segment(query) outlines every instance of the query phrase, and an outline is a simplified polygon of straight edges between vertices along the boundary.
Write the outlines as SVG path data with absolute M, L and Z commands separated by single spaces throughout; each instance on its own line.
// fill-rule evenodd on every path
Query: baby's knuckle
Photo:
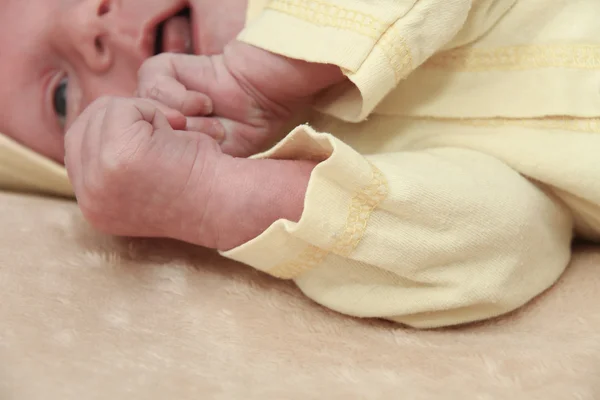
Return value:
M 147 96 L 152 98 L 159 99 L 163 95 L 163 91 L 161 87 L 160 88 L 160 83 L 156 81 L 153 82 L 153 83 L 147 91 Z
M 109 148 L 102 151 L 100 155 L 100 160 L 99 164 L 100 170 L 99 172 L 103 182 L 105 182 L 104 186 L 109 186 L 109 184 L 114 184 L 115 180 L 119 180 L 119 177 L 127 171 L 130 160 L 126 157 L 125 157 L 123 152 L 120 152 L 113 148 Z
M 138 71 L 138 76 L 142 77 L 148 74 L 152 74 L 156 73 L 156 70 L 169 65 L 171 61 L 173 55 L 170 53 L 164 53 L 149 58 L 143 62 L 141 66 Z
M 109 105 L 113 102 L 114 102 L 114 98 L 110 96 L 104 95 L 99 97 L 92 103 L 94 107 L 99 108 L 107 107 Z
M 152 98 L 159 99 L 175 94 L 174 87 L 174 78 L 164 75 L 158 75 L 154 76 L 152 80 L 147 82 L 142 88 L 143 96 Z
M 158 86 L 165 87 L 169 87 L 173 85 L 174 81 L 175 81 L 173 77 L 166 75 L 162 74 L 160 75 L 156 75 L 154 79 L 154 84 Z
M 100 151 L 97 166 L 96 180 L 97 182 L 96 188 L 103 192 L 108 192 L 112 190 L 118 190 L 120 186 L 126 183 L 131 172 L 134 162 L 130 152 L 113 145 L 106 146 Z

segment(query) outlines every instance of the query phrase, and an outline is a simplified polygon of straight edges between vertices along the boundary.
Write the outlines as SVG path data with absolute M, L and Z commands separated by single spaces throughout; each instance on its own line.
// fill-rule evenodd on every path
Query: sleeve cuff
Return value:
M 258 16 L 254 17 L 237 39 L 247 43 L 281 55 L 310 62 L 338 65 L 348 77 L 348 81 L 329 90 L 317 100 L 317 110 L 348 122 L 362 122 L 392 90 L 417 67 L 450 41 L 460 30 L 467 18 L 471 5 L 471 0 L 444 1 L 440 0 L 400 1 L 383 1 L 376 5 L 367 5 L 361 1 L 349 1 L 342 7 L 331 2 L 314 0 L 271 0 Z
M 239 34 L 238 40 L 284 56 L 309 62 L 318 63 L 334 64 L 347 71 L 357 71 L 375 44 L 378 38 L 373 35 L 366 35 L 360 32 L 340 29 L 333 17 L 329 17 L 330 23 L 319 24 L 319 19 L 312 21 L 307 18 L 302 18 L 302 7 L 295 11 L 300 15 L 292 14 L 292 11 L 287 11 L 286 2 L 282 1 L 273 1 L 261 14 L 253 18 L 251 23 Z M 327 18 L 326 14 L 322 18 Z
M 285 220 L 279 220 L 269 227 L 262 235 L 239 247 L 221 254 L 226 257 L 251 266 L 276 277 L 286 279 L 294 279 L 323 262 L 331 255 L 348 257 L 359 244 L 366 229 L 367 222 L 372 212 L 387 196 L 387 183 L 382 173 L 362 156 L 339 140 L 328 134 L 318 133 L 308 126 L 300 126 L 272 150 L 257 156 L 261 158 L 284 159 L 308 159 L 321 161 L 312 173 L 306 195 L 303 215 L 298 223 Z
M 411 69 L 411 59 L 410 50 L 406 47 L 399 48 L 400 55 L 396 56 L 389 37 L 385 34 L 394 21 L 383 22 L 379 19 L 366 13 L 355 13 L 314 1 L 294 1 L 276 0 L 271 2 L 257 15 L 253 15 L 248 26 L 238 35 L 238 40 L 280 55 L 309 62 L 337 65 L 350 80 L 329 90 L 316 101 L 315 109 L 349 122 L 362 121 L 388 92 L 395 86 L 397 81 L 392 63 L 399 63 L 405 68 Z M 384 37 L 387 53 L 376 45 Z M 351 16 L 345 18 L 344 10 Z M 319 10 L 311 13 L 311 9 Z

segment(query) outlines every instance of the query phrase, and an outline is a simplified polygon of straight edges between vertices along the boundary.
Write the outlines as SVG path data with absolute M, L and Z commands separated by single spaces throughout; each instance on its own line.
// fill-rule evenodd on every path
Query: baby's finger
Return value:
M 205 144 L 214 144 L 219 147 L 219 143 L 212 137 L 206 134 L 200 132 L 190 131 L 176 130 L 168 133 L 169 135 L 178 136 L 189 139 L 192 139 L 196 141 L 199 141 Z
M 207 96 L 198 92 L 188 90 L 185 86 L 171 77 L 163 76 L 158 76 L 153 79 L 152 83 L 146 82 L 140 82 L 139 92 L 142 97 L 155 100 L 162 103 L 167 106 L 178 111 L 187 116 L 199 116 L 208 115 L 213 112 L 213 105 L 211 99 Z
M 144 133 L 138 140 L 142 140 L 146 134 L 150 135 L 157 130 L 172 130 L 171 125 L 164 113 L 152 102 L 145 99 L 125 98 L 115 98 L 107 105 L 101 129 L 102 135 L 102 148 L 112 144 L 119 146 L 124 142 L 130 141 L 132 138 L 124 138 L 124 134 L 133 134 Z M 147 124 L 151 125 L 151 129 L 136 129 L 132 131 L 131 128 L 140 124 Z
M 161 111 L 167 119 L 171 127 L 175 130 L 182 130 L 186 128 L 187 121 L 185 115 L 178 111 L 169 107 L 158 101 L 150 99 L 144 98 L 143 100 L 153 105 Z
M 171 78 L 182 85 L 187 89 L 202 93 L 206 93 L 207 88 L 214 77 L 214 67 L 210 57 L 193 55 L 169 53 L 165 53 L 152 57 L 145 61 L 138 72 L 138 79 L 139 87 L 150 89 L 154 86 L 157 77 Z M 210 112 L 201 114 L 210 114 Z
M 202 133 L 211 137 L 218 142 L 223 152 L 234 157 L 247 157 L 253 154 L 256 149 L 256 141 L 261 139 L 255 137 L 254 129 L 242 123 L 228 119 L 212 117 L 199 117 L 195 118 L 188 118 L 187 130 Z
M 207 135 L 211 137 L 220 143 L 224 141 L 226 136 L 226 132 L 225 128 L 221 119 L 214 117 L 188 117 L 186 130 L 188 131 L 199 132 Z

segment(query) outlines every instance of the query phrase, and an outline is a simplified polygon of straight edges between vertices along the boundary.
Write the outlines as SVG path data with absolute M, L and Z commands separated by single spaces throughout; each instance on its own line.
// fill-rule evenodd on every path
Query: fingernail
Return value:
M 213 104 L 211 100 L 209 99 L 208 98 L 205 102 L 204 109 L 206 114 L 212 114 L 213 112 Z
M 215 119 L 214 121 L 215 129 L 216 133 L 217 131 L 217 136 L 216 140 L 220 145 L 224 142 L 226 135 L 225 127 L 223 125 L 219 120 Z

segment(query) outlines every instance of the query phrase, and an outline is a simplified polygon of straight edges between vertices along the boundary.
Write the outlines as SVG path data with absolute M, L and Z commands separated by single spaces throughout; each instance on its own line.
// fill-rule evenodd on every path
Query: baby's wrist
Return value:
M 289 58 L 239 41 L 233 41 L 225 48 L 224 55 L 225 63 L 232 73 L 237 78 L 250 84 L 260 93 L 265 95 L 272 101 L 278 103 L 297 102 L 303 100 L 309 102 L 314 95 L 347 79 L 339 66 L 328 64 L 311 63 L 301 60 Z
M 311 173 L 317 163 L 309 161 L 230 158 L 223 163 L 214 187 L 213 201 L 206 210 L 211 222 L 211 231 L 215 232 L 216 242 L 209 247 L 224 251 L 237 247 L 257 237 L 277 220 L 284 219 L 298 222 L 302 214 L 305 196 Z

